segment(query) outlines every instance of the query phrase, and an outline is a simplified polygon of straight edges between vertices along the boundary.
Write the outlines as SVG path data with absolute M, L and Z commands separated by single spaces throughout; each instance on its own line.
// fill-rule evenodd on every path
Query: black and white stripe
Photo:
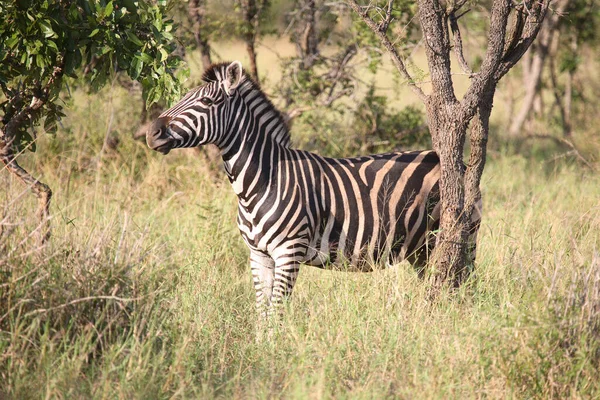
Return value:
M 213 142 L 220 148 L 228 177 L 239 200 L 238 225 L 243 238 L 250 250 L 250 261 L 258 305 L 263 313 L 269 313 L 291 293 L 301 264 L 330 268 L 349 268 L 366 272 L 383 262 L 392 263 L 407 259 L 419 269 L 424 265 L 435 243 L 435 232 L 438 228 L 440 212 L 439 191 L 440 163 L 434 151 L 398 152 L 353 158 L 335 159 L 290 148 L 290 136 L 283 118 L 256 84 L 243 72 L 239 62 L 214 65 L 204 76 L 205 84 L 190 92 L 177 105 L 163 113 L 148 132 L 147 140 L 150 147 L 166 154 L 173 148 L 195 146 Z M 481 200 L 472 223 L 472 258 L 481 214 Z

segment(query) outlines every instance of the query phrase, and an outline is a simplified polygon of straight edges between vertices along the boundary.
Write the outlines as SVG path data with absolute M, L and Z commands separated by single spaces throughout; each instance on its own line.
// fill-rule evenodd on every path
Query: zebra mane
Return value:
M 284 117 L 280 111 L 275 107 L 271 101 L 263 91 L 258 83 L 254 81 L 252 77 L 243 68 L 243 73 L 242 82 L 239 88 L 243 88 L 246 95 L 249 93 L 258 94 L 261 100 L 262 104 L 266 105 L 265 112 L 264 110 L 266 116 L 272 116 L 277 119 L 280 125 L 284 127 L 280 132 L 278 136 L 277 141 L 283 144 L 287 147 L 289 146 L 291 139 L 288 126 Z M 216 82 L 224 80 L 226 77 L 226 68 L 232 63 L 228 62 L 223 62 L 219 63 L 213 64 L 203 73 L 202 80 L 206 83 Z

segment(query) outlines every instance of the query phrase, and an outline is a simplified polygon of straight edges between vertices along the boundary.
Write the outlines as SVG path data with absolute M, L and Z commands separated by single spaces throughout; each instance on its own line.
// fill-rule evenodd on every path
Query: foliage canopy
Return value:
M 93 90 L 99 89 L 118 73 L 126 72 L 129 77 L 142 83 L 145 101 L 150 104 L 162 98 L 169 100 L 179 98 L 179 77 L 175 74 L 181 59 L 172 55 L 175 48 L 173 34 L 173 22 L 165 17 L 167 1 L 101 0 L 24 0 L 8 0 L 0 3 L 0 87 L 4 98 L 0 105 L 3 126 L 7 126 L 12 119 L 20 115 L 23 123 L 15 124 L 14 131 L 4 133 L 13 136 L 13 145 L 17 151 L 34 142 L 29 127 L 44 120 L 44 129 L 48 132 L 54 132 L 58 120 L 64 115 L 59 97 L 65 76 L 75 78 L 83 74 Z M 38 107 L 33 109 L 34 102 L 38 102 Z

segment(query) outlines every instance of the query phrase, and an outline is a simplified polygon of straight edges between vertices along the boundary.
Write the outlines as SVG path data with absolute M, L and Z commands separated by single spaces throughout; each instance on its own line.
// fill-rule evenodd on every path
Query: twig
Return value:
M 123 303 L 128 302 L 132 302 L 137 301 L 149 296 L 159 292 L 154 292 L 147 295 L 141 296 L 134 298 L 122 298 L 117 296 L 109 295 L 90 296 L 77 299 L 71 301 L 57 306 L 44 309 L 37 309 L 29 312 L 24 315 L 24 318 L 34 315 L 45 313 L 68 307 L 69 306 L 84 302 L 96 300 L 112 300 Z
M 530 134 L 524 137 L 525 140 L 530 139 L 545 139 L 552 140 L 559 144 L 563 145 L 572 150 L 570 153 L 574 155 L 585 165 L 591 170 L 594 171 L 595 167 L 587 160 L 584 158 L 574 144 L 569 140 L 565 138 L 561 138 L 547 134 Z M 566 152 L 565 156 L 569 154 Z
M 359 6 L 356 0 L 348 0 L 347 3 L 361 18 L 370 29 L 375 33 L 389 53 L 393 63 L 398 71 L 402 74 L 415 94 L 424 102 L 427 102 L 427 97 L 420 87 L 418 87 L 407 70 L 405 65 L 398 53 L 395 47 L 391 42 L 386 34 L 380 30 L 380 26 L 373 21 L 368 15 L 368 9 L 363 10 L 363 7 Z
M 392 20 L 392 12 L 393 0 L 388 0 L 388 3 L 386 11 L 385 17 L 381 23 L 379 29 L 379 30 L 382 34 L 386 34 L 387 31 L 390 24 Z

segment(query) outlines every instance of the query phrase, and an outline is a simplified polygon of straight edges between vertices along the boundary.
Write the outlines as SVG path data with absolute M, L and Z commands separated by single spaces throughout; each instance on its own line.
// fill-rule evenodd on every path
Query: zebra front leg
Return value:
M 257 329 L 257 341 L 261 341 L 263 334 L 269 323 L 269 311 L 272 307 L 271 300 L 273 289 L 275 273 L 275 261 L 269 256 L 260 252 L 251 250 L 250 257 L 250 263 L 254 286 L 256 294 L 256 306 L 258 314 Z
M 260 316 L 264 319 L 268 313 L 268 309 L 271 308 L 271 299 L 273 291 L 275 272 L 275 262 L 270 256 L 256 251 L 251 251 L 250 256 L 250 263 L 252 274 L 254 287 L 256 292 L 256 306 Z
M 299 273 L 301 258 L 295 257 L 280 257 L 275 260 L 275 270 L 274 281 L 270 312 L 279 316 L 282 312 L 285 302 L 290 298 Z

